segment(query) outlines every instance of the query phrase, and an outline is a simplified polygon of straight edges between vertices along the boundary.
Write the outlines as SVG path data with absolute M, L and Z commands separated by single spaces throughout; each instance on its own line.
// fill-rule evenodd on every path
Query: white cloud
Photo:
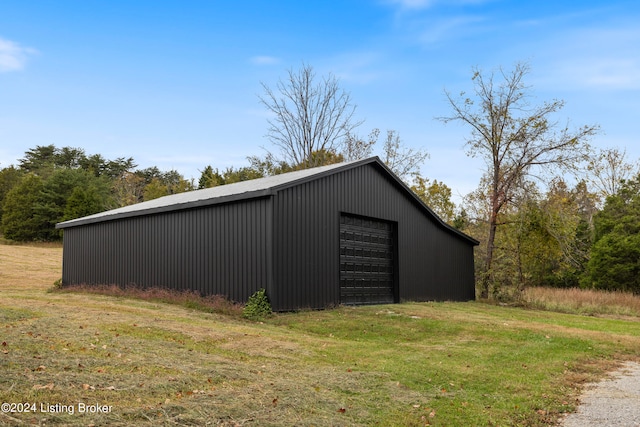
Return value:
M 556 41 L 562 47 L 552 50 L 552 59 L 553 67 L 559 75 L 562 84 L 571 87 L 578 87 L 594 89 L 634 90 L 640 89 L 640 52 L 637 47 L 640 42 L 640 30 L 619 28 L 582 31 L 570 35 L 563 40 Z
M 477 7 L 473 8 L 467 6 L 479 6 L 493 0 L 384 0 L 397 9 L 394 17 L 396 29 L 403 33 L 405 38 L 409 37 L 426 46 L 431 46 L 463 37 L 467 37 L 486 30 L 482 25 L 487 25 L 487 19 Z
M 467 34 L 476 30 L 475 26 L 473 25 L 484 21 L 484 18 L 473 16 L 459 16 L 448 19 L 444 19 L 440 21 L 425 24 L 425 28 L 420 35 L 419 40 L 423 43 L 429 45 L 433 44 L 456 37 Z
M 434 2 L 433 0 L 390 0 L 389 3 L 399 5 L 403 9 L 422 9 L 430 7 Z
M 15 71 L 23 69 L 28 58 L 38 52 L 35 49 L 24 47 L 12 41 L 0 38 L 0 72 L 4 72 Z
M 280 59 L 276 57 L 263 55 L 258 55 L 260 56 L 255 56 L 251 58 L 250 57 L 250 62 L 254 64 L 255 65 L 272 65 L 280 63 Z
M 567 67 L 568 74 L 575 76 L 585 86 L 598 88 L 625 89 L 636 90 L 640 89 L 640 63 L 637 58 L 615 58 L 617 57 L 590 59 L 583 58 L 582 63 L 577 63 Z
M 479 5 L 493 1 L 495 0 L 385 0 L 385 3 L 399 6 L 403 10 L 418 10 L 427 9 L 435 6 L 439 3 L 449 6 Z
M 379 79 L 383 73 L 379 68 L 380 54 L 373 52 L 351 52 L 339 55 L 331 60 L 331 68 L 334 72 L 335 76 L 341 80 L 363 85 L 368 84 Z

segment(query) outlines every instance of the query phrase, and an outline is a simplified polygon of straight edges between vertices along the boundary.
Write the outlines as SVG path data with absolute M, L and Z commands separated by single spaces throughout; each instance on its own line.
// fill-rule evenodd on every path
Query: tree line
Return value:
M 175 193 L 192 190 L 194 186 L 175 170 L 164 172 L 155 167 L 139 169 L 132 158 L 105 159 L 101 154 L 87 155 L 83 149 L 70 147 L 59 148 L 52 145 L 34 147 L 27 151 L 17 164 L 0 169 L 0 231 L 6 239 L 21 241 L 55 241 L 62 237 L 60 231 L 55 229 L 55 223 Z
M 445 90 L 451 114 L 438 118 L 445 123 L 461 122 L 471 130 L 466 142 L 467 155 L 483 158 L 487 167 L 476 189 L 457 205 L 453 202 L 451 189 L 444 183 L 424 177 L 419 172 L 428 155 L 427 149 L 408 148 L 395 130 L 372 129 L 366 137 L 356 133 L 363 122 L 355 119 L 356 106 L 332 74 L 318 79 L 311 66 L 304 64 L 297 70 L 292 70 L 272 89 L 264 83 L 260 102 L 271 113 L 267 132 L 274 151 L 247 157 L 248 165 L 220 170 L 206 165 L 197 181 L 188 180 L 175 170 L 163 171 L 156 167 L 139 169 L 133 158 L 105 159 L 101 154 L 87 154 L 82 148 L 38 146 L 28 150 L 18 164 L 0 169 L 0 231 L 5 239 L 20 241 L 53 241 L 62 237 L 55 223 L 168 195 L 268 176 L 300 169 L 365 158 L 375 154 L 445 221 L 482 242 L 475 252 L 478 295 L 483 298 L 514 299 L 526 286 L 586 287 L 640 292 L 640 170 L 637 162 L 630 162 L 622 149 L 595 150 L 588 142 L 600 130 L 594 125 L 571 128 L 553 119 L 565 104 L 557 100 L 531 106 L 531 88 L 524 82 L 530 70 L 526 63 L 517 63 L 512 71 L 484 72 L 478 68 L 472 70 L 472 92 L 454 96 Z

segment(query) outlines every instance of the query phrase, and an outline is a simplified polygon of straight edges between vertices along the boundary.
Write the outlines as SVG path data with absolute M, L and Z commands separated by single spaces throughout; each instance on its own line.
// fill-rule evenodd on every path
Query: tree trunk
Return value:
M 481 285 L 480 299 L 487 299 L 489 295 L 489 287 L 492 280 L 492 274 L 491 270 L 492 266 L 493 251 L 494 247 L 495 233 L 496 229 L 495 225 L 490 225 L 490 229 L 489 236 L 487 243 L 487 252 L 485 258 L 484 272 Z
M 492 264 L 494 248 L 494 243 L 496 234 L 498 211 L 497 204 L 494 203 L 494 207 L 492 210 L 489 222 L 489 233 L 487 241 L 484 270 L 484 274 L 481 283 L 480 299 L 486 299 L 489 297 L 489 286 L 493 280 L 492 268 Z

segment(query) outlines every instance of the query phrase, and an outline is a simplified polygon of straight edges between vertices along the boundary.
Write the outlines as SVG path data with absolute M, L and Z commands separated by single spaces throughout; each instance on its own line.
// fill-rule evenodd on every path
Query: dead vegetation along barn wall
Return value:
M 64 229 L 63 284 L 109 284 L 165 287 L 180 290 L 193 290 L 206 294 L 220 294 L 237 301 L 246 301 L 253 292 L 265 287 L 275 310 L 292 310 L 302 308 L 321 308 L 340 304 L 340 217 L 346 215 L 369 218 L 391 224 L 395 231 L 393 277 L 393 300 L 471 300 L 475 298 L 473 251 L 477 241 L 442 223 L 377 157 L 359 161 L 306 170 L 213 189 L 201 190 L 206 197 L 197 199 L 195 194 L 181 196 L 197 200 L 178 204 L 173 196 L 119 210 L 58 224 Z M 372 302 L 363 298 L 362 303 Z

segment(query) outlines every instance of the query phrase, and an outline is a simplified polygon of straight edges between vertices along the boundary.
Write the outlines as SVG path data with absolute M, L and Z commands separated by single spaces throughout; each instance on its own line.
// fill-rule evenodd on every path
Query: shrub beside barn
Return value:
M 115 284 L 197 291 L 204 295 L 223 295 L 234 301 L 246 302 L 250 295 L 262 288 L 266 289 L 274 310 L 283 311 L 304 308 L 323 308 L 341 304 L 375 304 L 405 301 L 451 300 L 462 301 L 475 299 L 473 248 L 477 241 L 444 223 L 400 180 L 378 158 L 373 158 L 303 170 L 280 175 L 168 196 L 60 223 L 56 227 L 64 230 L 63 265 L 63 284 Z

